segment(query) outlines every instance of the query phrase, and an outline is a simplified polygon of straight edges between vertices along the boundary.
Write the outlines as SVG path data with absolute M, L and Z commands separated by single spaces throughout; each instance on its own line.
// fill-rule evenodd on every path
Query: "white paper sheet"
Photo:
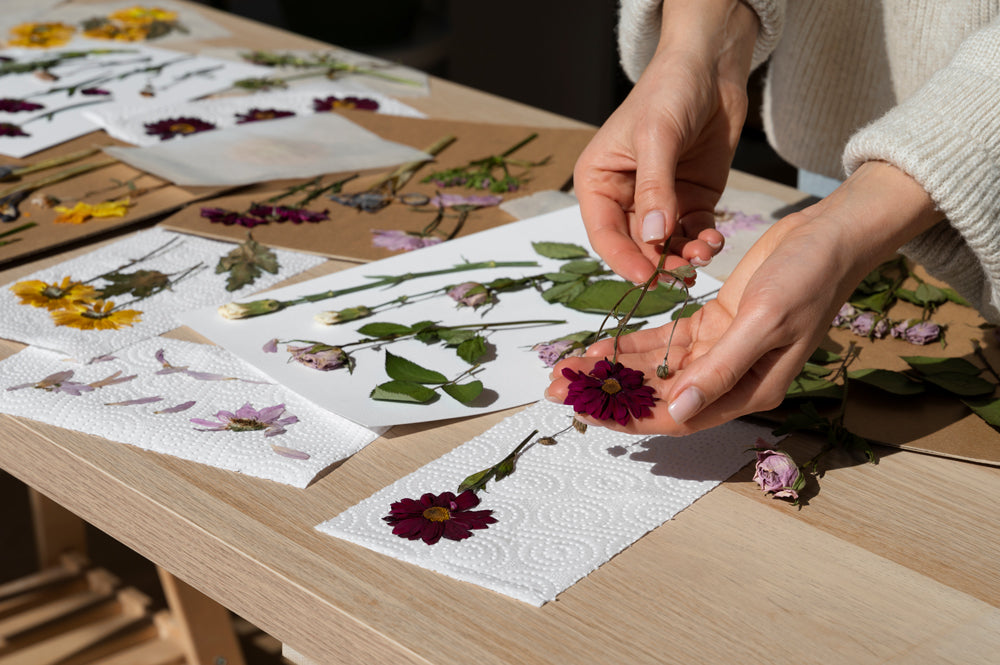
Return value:
M 151 229 L 134 235 L 79 257 L 36 272 L 0 288 L 0 337 L 50 349 L 84 360 L 109 353 L 179 326 L 175 314 L 196 305 L 221 304 L 231 299 L 234 293 L 247 296 L 322 262 L 323 258 L 285 250 L 275 250 L 280 268 L 277 276 L 265 272 L 252 284 L 233 292 L 226 291 L 227 274 L 215 274 L 215 268 L 220 258 L 234 249 L 237 245 L 158 229 Z M 146 255 L 160 247 L 167 247 L 153 257 L 120 271 L 125 274 L 144 270 L 176 275 L 200 264 L 199 268 L 170 288 L 126 307 L 141 312 L 141 320 L 116 330 L 83 330 L 56 324 L 47 309 L 26 304 L 11 289 L 14 285 L 36 280 L 50 284 L 60 284 L 68 276 L 71 282 L 86 282 Z M 121 306 L 133 299 L 128 294 L 108 299 Z M 107 280 L 99 279 L 90 283 L 95 289 L 107 284 Z
M 572 409 L 542 401 L 505 420 L 479 436 L 317 527 L 320 531 L 443 574 L 485 587 L 540 607 L 649 532 L 671 518 L 753 459 L 747 451 L 760 436 L 773 443 L 766 428 L 738 421 L 682 438 L 627 435 L 593 427 L 582 435 L 573 430 L 559 436 L 556 446 L 533 445 L 522 455 L 512 476 L 488 484 L 475 510 L 492 510 L 497 522 L 461 541 L 443 540 L 431 545 L 398 537 L 382 518 L 389 514 L 391 504 L 404 498 L 418 499 L 423 493 L 453 492 L 465 477 L 499 462 L 535 428 L 544 436 L 567 427 Z
M 180 185 L 237 185 L 277 179 L 308 177 L 328 173 L 385 167 L 427 158 L 426 154 L 412 147 L 385 140 L 336 114 L 326 113 L 276 119 L 239 125 L 226 129 L 191 135 L 180 141 L 169 141 L 142 148 L 108 148 L 105 152 L 134 167 Z
M 169 118 L 194 117 L 213 124 L 220 130 L 242 124 L 240 116 L 247 116 L 251 110 L 277 111 L 302 116 L 315 114 L 314 102 L 333 96 L 342 99 L 353 97 L 374 101 L 378 104 L 377 113 L 410 117 L 424 117 L 424 114 L 394 99 L 358 86 L 332 86 L 323 92 L 297 91 L 293 92 L 279 91 L 196 101 L 180 101 L 151 109 L 142 107 L 116 107 L 112 109 L 101 108 L 87 112 L 87 117 L 103 128 L 113 137 L 140 146 L 152 146 L 163 142 L 162 137 L 149 133 L 148 127 Z M 168 141 L 182 140 L 180 136 L 168 139 Z
M 303 488 L 325 469 L 379 437 L 379 432 L 368 430 L 336 416 L 274 383 L 221 348 L 156 337 L 118 351 L 113 358 L 87 364 L 67 361 L 62 355 L 30 347 L 0 363 L 0 412 L 28 418 L 193 461 Z M 207 427 L 191 422 L 192 418 L 214 421 L 218 411 L 234 412 L 249 403 L 256 411 L 277 405 L 285 405 L 277 420 L 298 419 L 284 425 L 284 432 L 266 437 L 267 430 L 229 431 L 204 431 Z M 84 385 L 102 380 L 121 372 L 116 379 L 136 378 L 88 390 L 71 385 L 35 387 L 45 378 L 60 372 L 73 372 L 64 381 Z M 171 368 L 167 368 L 156 358 L 158 351 Z M 182 410 L 167 412 L 192 403 Z
M 19 48 L 0 50 L 0 55 L 14 58 L 16 62 L 37 62 L 53 58 L 62 53 L 92 49 L 110 49 L 115 52 L 70 59 L 47 70 L 58 80 L 44 80 L 34 73 L 8 74 L 0 77 L 0 97 L 40 104 L 45 108 L 28 111 L 0 112 L 0 122 L 15 126 L 28 136 L 14 135 L 9 128 L 0 134 L 0 154 L 21 157 L 98 129 L 85 113 L 99 108 L 112 109 L 120 106 L 153 108 L 166 103 L 192 99 L 229 87 L 234 80 L 262 75 L 267 69 L 247 64 L 209 58 L 132 43 L 112 43 L 89 40 L 69 48 L 40 50 Z M 84 94 L 97 88 L 110 94 Z M 141 70 L 162 65 L 160 69 Z
M 557 270 L 564 262 L 544 258 L 533 251 L 532 242 L 569 242 L 588 247 L 578 207 L 573 207 L 350 269 L 266 294 L 268 298 L 282 300 L 369 283 L 372 276 L 389 276 L 446 268 L 466 262 L 493 261 L 537 261 L 538 267 L 482 269 L 417 279 L 390 289 L 375 289 L 292 307 L 266 316 L 237 320 L 223 319 L 213 308 L 185 312 L 181 321 L 293 389 L 321 405 L 366 426 L 389 425 L 474 415 L 536 401 L 549 383 L 549 372 L 531 346 L 580 331 L 596 331 L 605 317 L 547 303 L 534 289 L 499 294 L 499 303 L 488 309 L 457 308 L 451 299 L 441 295 L 398 309 L 388 309 L 362 321 L 329 327 L 314 322 L 314 313 L 362 305 L 370 307 L 393 299 L 467 281 L 485 282 L 503 277 L 523 277 Z M 386 350 L 453 378 L 471 368 L 452 349 L 411 340 L 397 341 L 380 350 L 357 351 L 353 375 L 344 370 L 318 371 L 290 361 L 283 343 L 277 353 L 264 353 L 262 347 L 271 338 L 309 340 L 340 346 L 364 337 L 356 331 L 363 324 L 379 320 L 407 325 L 428 320 L 454 325 L 532 320 L 566 320 L 561 324 L 495 330 L 487 335 L 493 351 L 476 376 L 486 386 L 482 397 L 467 406 L 445 395 L 427 405 L 370 400 L 368 395 L 375 386 L 389 380 L 383 368 Z M 695 295 L 712 292 L 720 283 L 703 274 L 691 292 Z M 669 322 L 669 313 L 647 318 L 649 327 Z

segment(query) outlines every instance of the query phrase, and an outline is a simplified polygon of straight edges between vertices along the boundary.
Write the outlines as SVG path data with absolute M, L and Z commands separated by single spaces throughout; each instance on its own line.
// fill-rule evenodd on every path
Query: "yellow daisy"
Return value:
M 134 6 L 132 7 L 116 11 L 107 16 L 110 20 L 128 24 L 148 24 L 155 21 L 164 22 L 171 22 L 176 21 L 178 13 L 155 7 Z
M 76 28 L 70 25 L 58 22 L 38 23 L 29 22 L 15 26 L 10 29 L 10 38 L 6 46 L 15 47 L 29 47 L 46 48 L 64 45 L 69 41 L 75 32 Z
M 148 26 L 143 24 L 118 24 L 107 22 L 91 28 L 86 29 L 83 34 L 88 38 L 130 42 L 142 41 L 148 38 L 149 32 Z
M 120 200 L 115 200 L 94 204 L 79 202 L 72 208 L 67 208 L 63 206 L 57 206 L 53 209 L 60 214 L 54 219 L 54 223 L 62 223 L 81 224 L 92 218 L 122 217 L 127 214 L 128 208 L 131 204 L 130 199 L 127 197 Z
M 76 301 L 86 301 L 94 298 L 97 294 L 96 290 L 91 286 L 74 282 L 67 276 L 59 283 L 50 284 L 39 280 L 28 280 L 16 283 L 9 288 L 20 298 L 20 304 L 46 308 L 50 311 L 62 309 L 70 306 Z
M 85 330 L 115 330 L 125 327 L 130 327 L 135 323 L 141 321 L 142 312 L 135 310 L 115 310 L 114 302 L 101 300 L 91 301 L 75 301 L 68 309 L 51 312 L 51 316 L 56 326 L 65 326 Z

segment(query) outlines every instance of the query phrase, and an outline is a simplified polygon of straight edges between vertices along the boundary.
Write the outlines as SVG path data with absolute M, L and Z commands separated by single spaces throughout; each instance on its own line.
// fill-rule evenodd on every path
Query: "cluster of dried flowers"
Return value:
M 138 5 L 114 11 L 106 15 L 88 18 L 81 23 L 79 30 L 85 38 L 129 42 L 144 41 L 158 38 L 175 31 L 187 31 L 178 20 L 178 13 L 158 8 Z M 29 22 L 13 26 L 9 32 L 8 47 L 49 48 L 65 45 L 78 31 L 77 26 L 59 22 Z

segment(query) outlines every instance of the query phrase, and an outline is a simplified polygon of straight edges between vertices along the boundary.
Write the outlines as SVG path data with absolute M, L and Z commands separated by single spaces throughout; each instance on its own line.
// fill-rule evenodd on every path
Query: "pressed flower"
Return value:
M 281 309 L 282 305 L 280 301 L 269 299 L 259 300 L 248 303 L 228 303 L 219 307 L 218 311 L 223 318 L 230 319 L 239 319 L 272 313 Z
M 293 111 L 273 109 L 264 109 L 252 108 L 245 112 L 236 114 L 237 124 L 242 124 L 246 123 L 279 118 L 295 116 L 296 115 Z
M 754 479 L 764 493 L 772 493 L 775 498 L 787 498 L 798 501 L 798 493 L 805 485 L 805 478 L 794 460 L 785 452 L 766 447 L 766 442 L 759 438 L 755 450 L 757 458 Z
M 343 205 L 354 208 L 359 211 L 373 213 L 390 204 L 393 200 L 393 196 L 384 192 L 376 191 L 366 191 L 349 195 L 334 194 L 329 197 L 332 200 Z
M 222 409 L 215 414 L 216 421 L 194 418 L 189 421 L 203 427 L 194 429 L 201 431 L 220 431 L 227 430 L 236 432 L 257 431 L 265 431 L 265 436 L 275 436 L 285 432 L 285 426 L 298 422 L 298 418 L 293 415 L 282 417 L 286 410 L 284 403 L 256 410 L 250 403 L 246 403 L 234 413 Z
M 96 204 L 90 204 L 83 202 L 77 202 L 72 209 L 57 205 L 54 210 L 59 213 L 53 221 L 59 223 L 81 224 L 92 218 L 105 218 L 122 217 L 126 215 L 131 204 L 130 199 L 128 197 L 118 200 L 106 201 Z
M 123 327 L 130 327 L 141 320 L 141 311 L 127 309 L 115 310 L 113 301 L 78 301 L 71 304 L 68 308 L 52 312 L 51 316 L 57 326 L 65 326 L 85 330 L 117 330 Z
M 0 98 L 0 112 L 16 113 L 18 112 L 39 110 L 45 108 L 44 105 L 15 98 Z
M 215 129 L 217 125 L 194 117 L 183 116 L 144 124 L 147 135 L 159 136 L 160 140 L 166 140 L 176 136 L 184 136 L 209 130 Z
M 126 24 L 118 23 L 107 20 L 98 20 L 84 28 L 83 35 L 87 38 L 128 42 L 142 41 L 150 37 L 150 30 L 148 25 L 138 24 Z
M 19 126 L 15 124 L 3 122 L 0 122 L 0 137 L 26 137 L 31 135 L 26 132 Z
M 470 510 L 480 504 L 480 498 L 471 490 L 467 490 L 457 496 L 451 492 L 444 492 L 439 495 L 431 493 L 424 494 L 418 499 L 405 498 L 391 504 L 389 514 L 382 519 L 393 527 L 393 534 L 411 540 L 422 539 L 427 545 L 433 545 L 443 538 L 456 541 L 466 539 L 472 535 L 471 530 L 487 529 L 489 524 L 497 523 L 496 518 L 492 517 L 493 510 Z
M 12 391 L 27 388 L 33 388 L 55 393 L 63 392 L 74 396 L 78 396 L 84 392 L 89 392 L 95 389 L 90 385 L 68 380 L 74 375 L 74 370 L 65 370 L 50 375 L 37 382 L 31 382 L 18 385 L 7 388 L 8 391 Z
M 423 236 L 399 230 L 384 230 L 372 229 L 372 245 L 394 251 L 410 251 L 440 243 L 443 239 L 433 236 Z
M 143 397 L 116 402 L 105 403 L 104 406 L 130 406 L 148 404 L 163 401 L 164 398 L 160 396 L 149 396 Z
M 8 47 L 46 48 L 64 45 L 71 39 L 76 30 L 74 26 L 58 22 L 50 22 L 36 23 L 30 22 L 15 26 L 10 29 L 10 38 L 7 43 Z
M 294 224 L 300 224 L 304 222 L 315 223 L 329 219 L 327 211 L 313 211 L 302 208 L 279 206 L 276 211 L 279 222 L 291 221 Z
M 363 305 L 361 306 L 351 307 L 340 310 L 328 311 L 321 312 L 314 315 L 314 320 L 318 323 L 325 325 L 333 325 L 368 317 L 373 313 L 371 309 Z
M 936 323 L 929 321 L 921 321 L 908 327 L 905 332 L 905 339 L 912 344 L 920 345 L 924 345 L 939 339 L 941 334 L 941 327 Z
M 181 412 L 189 409 L 194 406 L 197 402 L 193 400 L 183 402 L 172 407 L 170 407 L 153 412 L 158 415 L 163 414 L 169 414 Z
M 615 420 L 621 425 L 626 425 L 632 416 L 637 419 L 651 415 L 650 407 L 655 403 L 654 391 L 652 387 L 644 385 L 644 374 L 640 371 L 628 368 L 621 363 L 602 360 L 597 362 L 593 369 L 587 374 L 566 368 L 562 370 L 563 376 L 571 381 L 564 403 L 572 405 L 576 413 L 583 413 L 601 420 Z
M 457 194 L 439 193 L 429 201 L 430 205 L 437 207 L 455 207 L 466 206 L 475 208 L 496 206 L 503 201 L 503 197 L 499 195 L 473 195 L 465 196 Z
M 74 282 L 68 275 L 60 282 L 49 283 L 41 280 L 28 280 L 16 283 L 10 287 L 11 291 L 20 298 L 20 304 L 46 308 L 50 311 L 63 309 L 70 306 L 76 301 L 84 301 L 94 298 L 97 294 L 96 290 L 91 286 Z
M 455 301 L 457 307 L 471 307 L 475 309 L 482 306 L 496 302 L 492 293 L 482 284 L 475 282 L 465 282 L 452 287 L 447 291 L 447 295 Z
M 177 20 L 178 16 L 176 12 L 155 7 L 137 6 L 139 5 L 119 10 L 107 15 L 110 20 L 125 23 L 138 24 L 142 25 L 154 22 L 173 22 Z
M 731 211 L 722 209 L 715 212 L 716 221 L 715 227 L 726 238 L 730 237 L 741 231 L 752 231 L 771 223 L 759 214 L 750 214 L 740 211 Z
M 290 359 L 313 369 L 324 371 L 331 371 L 346 366 L 351 370 L 351 361 L 349 355 L 340 347 L 318 343 L 307 346 L 301 347 L 288 347 L 288 351 L 291 355 Z
M 200 216 L 208 219 L 214 223 L 220 223 L 228 226 L 239 225 L 249 228 L 253 228 L 258 225 L 267 224 L 270 220 L 263 219 L 247 214 L 225 209 L 212 207 L 202 207 L 200 211 Z
M 111 95 L 111 92 L 105 89 L 96 87 L 91 87 L 80 90 L 80 93 L 85 96 L 104 96 Z
M 537 352 L 539 359 L 544 363 L 546 367 L 552 367 L 558 362 L 564 358 L 570 356 L 582 356 L 584 350 L 582 345 L 571 340 L 556 340 L 552 342 L 539 343 L 533 346 L 532 350 Z
M 851 321 L 850 326 L 850 331 L 856 335 L 866 337 L 871 334 L 875 324 L 876 316 L 874 312 L 863 312 Z
M 351 109 L 368 110 L 373 111 L 379 109 L 379 104 L 375 99 L 353 96 L 349 96 L 341 98 L 334 96 L 330 96 L 323 99 L 317 98 L 313 99 L 313 109 L 317 112 L 323 112 L 341 108 L 346 109 Z

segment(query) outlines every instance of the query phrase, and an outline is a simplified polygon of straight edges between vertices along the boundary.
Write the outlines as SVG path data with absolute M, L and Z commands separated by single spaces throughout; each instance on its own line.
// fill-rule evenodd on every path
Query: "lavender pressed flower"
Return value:
M 410 251 L 437 244 L 443 241 L 439 237 L 423 236 L 399 230 L 385 230 L 371 229 L 373 235 L 372 242 L 373 246 L 395 251 Z
M 564 403 L 573 406 L 575 412 L 589 415 L 600 420 L 614 420 L 624 426 L 633 418 L 639 419 L 650 415 L 655 400 L 653 387 L 644 385 L 644 375 L 641 371 L 628 368 L 621 363 L 602 360 L 597 362 L 593 369 L 587 374 L 566 368 L 562 370 L 563 376 L 571 381 Z
M 291 360 L 320 371 L 331 371 L 346 366 L 350 369 L 351 365 L 350 358 L 342 348 L 325 344 L 317 343 L 309 346 L 299 347 L 288 347 L 288 351 L 291 355 Z
M 190 422 L 203 427 L 194 429 L 201 431 L 220 431 L 227 430 L 236 432 L 255 431 L 264 430 L 267 437 L 278 435 L 285 432 L 285 426 L 298 422 L 298 418 L 294 415 L 282 416 L 285 412 L 285 404 L 280 404 L 255 410 L 250 403 L 246 403 L 235 412 L 220 410 L 215 415 L 216 421 L 196 418 L 190 418 Z
M 924 345 L 939 339 L 941 332 L 941 327 L 936 323 L 929 321 L 921 321 L 907 328 L 905 334 L 905 338 L 909 343 L 919 345 Z
M 578 356 L 582 356 L 584 349 L 582 345 L 571 340 L 556 340 L 552 342 L 539 343 L 533 346 L 532 350 L 537 352 L 539 359 L 544 363 L 546 367 L 552 367 L 563 358 L 574 355 Z
M 850 324 L 850 331 L 856 335 L 866 337 L 871 334 L 875 324 L 875 313 L 871 312 L 863 312 L 854 319 Z
M 841 327 L 849 323 L 858 313 L 856 309 L 849 303 L 844 303 L 833 320 L 831 325 L 837 327 Z
M 493 295 L 486 287 L 479 283 L 475 282 L 465 282 L 452 287 L 447 291 L 447 295 L 455 301 L 457 307 L 471 307 L 475 309 L 488 304 L 494 303 L 495 299 Z
M 435 544 L 442 538 L 458 541 L 469 538 L 472 530 L 487 529 L 489 524 L 497 523 L 492 510 L 473 510 L 480 502 L 478 497 L 471 489 L 456 495 L 447 491 L 440 494 L 426 493 L 418 499 L 405 498 L 391 504 L 389 514 L 382 519 L 393 527 L 393 534 L 411 540 L 422 540 L 429 545 Z
M 503 201 L 503 197 L 499 195 L 473 195 L 465 196 L 457 194 L 439 193 L 429 201 L 430 205 L 437 207 L 453 207 L 466 206 L 478 208 L 495 206 Z
M 21 384 L 7 388 L 8 391 L 12 391 L 30 387 L 54 393 L 66 393 L 73 396 L 78 396 L 85 392 L 93 391 L 95 389 L 90 385 L 68 380 L 74 375 L 74 370 L 65 370 L 50 375 L 37 382 L 32 382 Z

